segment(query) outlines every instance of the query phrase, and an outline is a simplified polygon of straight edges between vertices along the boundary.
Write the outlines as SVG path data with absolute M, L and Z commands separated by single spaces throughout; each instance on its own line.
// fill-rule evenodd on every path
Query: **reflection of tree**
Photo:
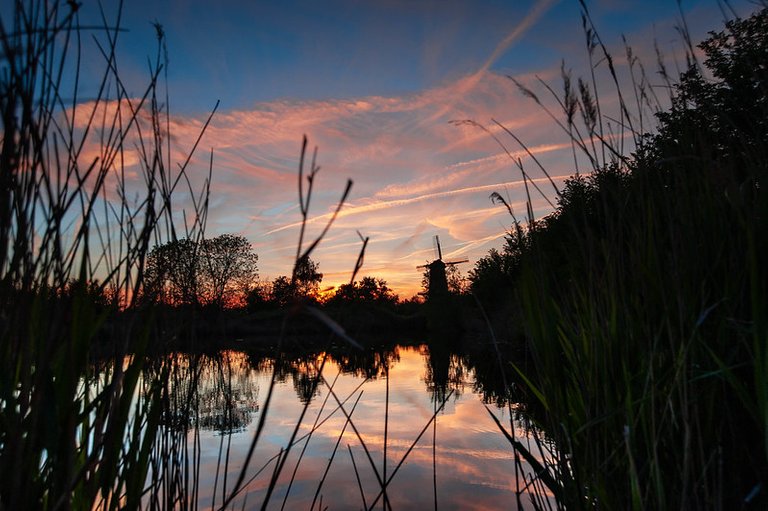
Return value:
M 166 427 L 184 431 L 196 424 L 201 428 L 225 433 L 245 429 L 259 411 L 257 375 L 274 371 L 275 380 L 280 383 L 290 383 L 300 401 L 306 405 L 321 394 L 318 365 L 325 352 L 316 348 L 300 354 L 284 353 L 276 358 L 264 355 L 226 351 L 213 355 L 169 355 L 149 364 L 148 370 L 152 370 L 167 383 L 163 422 Z M 525 397 L 515 394 L 516 373 L 508 363 L 502 376 L 498 356 L 492 347 L 473 344 L 468 351 L 461 349 L 458 341 L 442 337 L 427 344 L 421 352 L 425 359 L 425 385 L 434 402 L 441 403 L 451 391 L 457 398 L 464 392 L 466 383 L 470 381 L 474 391 L 481 394 L 484 402 L 502 406 L 520 401 Z M 385 376 L 387 370 L 400 361 L 399 345 L 382 344 L 359 350 L 342 345 L 332 347 L 327 352 L 328 360 L 333 362 L 342 373 L 361 378 L 379 379 Z M 503 343 L 499 346 L 504 360 L 520 360 L 519 356 Z
M 185 431 L 196 424 L 202 429 L 226 433 L 245 429 L 258 409 L 258 384 L 256 380 L 258 372 L 250 365 L 246 356 L 239 352 L 224 351 L 212 356 L 188 354 L 171 354 L 155 360 L 146 368 L 167 383 L 163 390 L 164 402 L 162 413 L 162 424 L 171 430 Z
M 201 375 L 198 386 L 198 406 L 197 415 L 200 428 L 225 433 L 245 429 L 258 409 L 258 385 L 255 381 L 256 373 L 250 365 L 246 357 L 241 353 L 226 351 L 212 359 Z
M 509 343 L 500 342 L 495 346 L 476 346 L 467 352 L 465 359 L 467 365 L 475 375 L 473 387 L 474 391 L 481 394 L 485 403 L 492 403 L 499 407 L 505 407 L 509 404 L 527 401 L 525 397 L 521 392 L 525 385 L 519 385 L 519 377 L 510 362 L 502 364 L 501 360 L 512 361 L 526 372 L 530 370 L 526 364 L 526 355 Z
M 290 376 L 293 387 L 301 403 L 306 404 L 310 403 L 312 399 L 320 394 L 319 385 L 322 377 L 318 371 L 322 352 L 312 352 L 295 357 L 285 353 L 273 360 L 265 361 L 259 369 L 264 370 L 271 368 L 274 372 L 275 382 L 286 383 Z
M 331 351 L 330 355 L 332 360 L 337 364 L 342 372 L 360 377 L 374 379 L 385 375 L 387 366 L 391 368 L 393 364 L 400 361 L 399 347 L 396 345 L 382 345 L 363 350 L 358 350 L 345 348 Z
M 319 389 L 320 375 L 317 366 L 314 364 L 305 362 L 297 367 L 297 371 L 293 376 L 293 386 L 302 404 L 309 404 L 313 398 L 319 394 Z
M 320 391 L 321 376 L 318 371 L 322 358 L 327 355 L 327 360 L 336 364 L 342 373 L 353 375 L 357 377 L 375 379 L 385 375 L 386 367 L 400 361 L 400 357 L 397 345 L 380 345 L 364 350 L 360 350 L 344 346 L 333 346 L 329 351 L 317 350 L 306 352 L 300 355 L 284 353 L 276 358 L 258 358 L 252 355 L 251 362 L 258 371 L 274 371 L 275 382 L 286 383 L 290 377 L 296 395 L 302 403 L 306 404 L 319 395 Z

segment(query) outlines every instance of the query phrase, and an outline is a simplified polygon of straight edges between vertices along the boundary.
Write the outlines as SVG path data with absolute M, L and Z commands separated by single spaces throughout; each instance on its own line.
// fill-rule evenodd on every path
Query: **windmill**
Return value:
M 453 261 L 443 261 L 441 248 L 438 235 L 433 236 L 433 243 L 435 251 L 435 260 L 428 264 L 417 266 L 419 269 L 424 268 L 428 268 L 428 288 L 427 301 L 435 298 L 448 296 L 448 289 L 446 271 L 446 266 L 453 266 L 462 263 L 468 262 L 468 259 Z

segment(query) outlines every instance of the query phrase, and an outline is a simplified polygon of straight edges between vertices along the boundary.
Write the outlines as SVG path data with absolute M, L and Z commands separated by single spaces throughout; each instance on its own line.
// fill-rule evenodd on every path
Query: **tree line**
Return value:
M 322 303 L 331 307 L 357 303 L 390 307 L 403 302 L 412 303 L 420 301 L 419 296 L 404 301 L 389 286 L 386 280 L 372 276 L 341 285 L 324 296 L 321 290 L 323 275 L 317 262 L 307 256 L 296 263 L 291 276 L 281 275 L 271 280 L 259 280 L 258 256 L 245 236 L 224 233 L 213 238 L 200 241 L 180 239 L 156 246 L 148 254 L 140 303 L 144 305 L 166 305 L 180 307 L 212 307 L 220 309 L 246 308 L 252 310 L 284 308 L 298 302 Z M 455 267 L 450 267 L 448 278 L 449 291 L 457 295 L 467 292 L 468 288 L 462 275 Z M 428 277 L 426 272 L 422 277 L 423 295 L 428 292 Z

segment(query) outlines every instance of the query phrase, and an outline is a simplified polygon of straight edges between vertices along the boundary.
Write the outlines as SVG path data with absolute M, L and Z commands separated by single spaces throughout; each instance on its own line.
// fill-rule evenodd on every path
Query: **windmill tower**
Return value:
M 428 268 L 428 288 L 427 301 L 431 301 L 437 298 L 447 297 L 449 293 L 448 288 L 446 270 L 447 266 L 453 266 L 461 263 L 468 262 L 468 259 L 447 262 L 442 260 L 442 253 L 438 235 L 434 235 L 433 242 L 435 250 L 435 260 L 428 264 L 418 266 L 419 269 L 424 268 Z

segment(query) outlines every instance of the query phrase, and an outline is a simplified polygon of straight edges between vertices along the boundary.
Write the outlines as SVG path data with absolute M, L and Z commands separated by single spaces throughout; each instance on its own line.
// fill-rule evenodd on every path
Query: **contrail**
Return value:
M 525 183 L 521 180 L 484 185 L 481 185 L 426 194 L 410 198 L 381 201 L 369 204 L 344 208 L 339 212 L 338 217 L 342 217 L 372 212 L 395 207 L 403 206 L 435 198 L 440 198 L 484 191 L 494 191 L 501 188 L 510 187 L 520 187 Z M 271 230 L 265 233 L 265 236 L 301 225 L 301 222 L 295 222 Z M 313 223 L 328 219 L 332 213 L 326 213 L 310 219 L 307 223 Z M 548 182 L 550 178 L 544 177 L 543 177 L 528 180 L 534 182 Z M 552 176 L 552 180 L 561 180 L 570 177 L 570 173 L 569 175 Z
M 547 12 L 556 1 L 554 0 L 543 0 L 534 5 L 523 20 L 499 43 L 495 49 L 482 66 L 475 74 L 487 71 L 494 62 L 517 40 Z
M 549 10 L 557 0 L 542 0 L 534 5 L 521 22 L 499 43 L 491 54 L 477 71 L 465 79 L 459 82 L 461 84 L 457 93 L 459 95 L 464 95 L 473 90 L 494 62 Z M 434 122 L 451 110 L 455 102 L 451 102 L 443 107 L 426 121 L 428 123 Z

